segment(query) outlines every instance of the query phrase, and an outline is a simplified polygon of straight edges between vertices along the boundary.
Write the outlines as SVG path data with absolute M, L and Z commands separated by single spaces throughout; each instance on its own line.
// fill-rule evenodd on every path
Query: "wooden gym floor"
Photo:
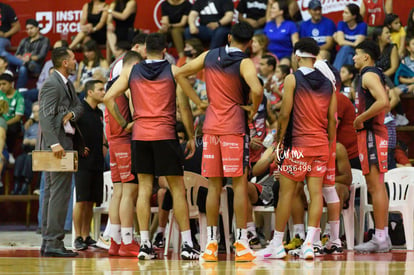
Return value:
M 348 250 L 342 255 L 334 256 L 330 255 L 318 258 L 313 261 L 305 261 L 290 257 L 285 260 L 264 260 L 251 263 L 234 263 L 234 255 L 219 254 L 220 261 L 216 263 L 200 263 L 196 261 L 181 261 L 178 254 L 170 254 L 166 259 L 159 253 L 159 259 L 148 261 L 140 261 L 136 258 L 108 257 L 106 251 L 98 248 L 88 249 L 75 258 L 56 258 L 40 257 L 39 252 L 40 236 L 31 231 L 22 232 L 0 232 L 0 274 L 71 274 L 75 275 L 86 274 L 119 274 L 123 275 L 136 274 L 161 274 L 165 275 L 198 274 L 214 275 L 219 274 L 233 275 L 268 274 L 307 274 L 311 275 L 324 274 L 328 275 L 353 274 L 357 275 L 386 274 L 414 274 L 414 252 L 401 249 L 394 249 L 392 253 L 372 254 L 359 254 Z M 66 244 L 70 238 L 69 234 L 65 237 Z

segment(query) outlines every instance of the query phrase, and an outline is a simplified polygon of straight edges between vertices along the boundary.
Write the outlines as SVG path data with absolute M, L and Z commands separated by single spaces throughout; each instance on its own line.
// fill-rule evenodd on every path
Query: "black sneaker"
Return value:
M 251 233 L 253 232 L 248 231 L 247 235 L 249 242 L 249 244 L 250 248 L 254 249 L 261 248 L 261 244 L 259 239 L 257 235 L 258 234 Z
M 154 242 L 153 240 L 153 245 L 154 249 L 161 249 L 165 247 L 165 241 L 164 234 L 162 232 L 158 232 L 155 237 Z
M 74 242 L 74 248 L 79 251 L 82 250 L 86 250 L 88 247 L 88 245 L 86 244 L 81 236 L 80 236 L 76 238 Z
M 140 247 L 140 252 L 139 250 L 138 258 L 141 260 L 148 260 L 156 258 L 156 254 L 155 254 L 151 244 L 150 242 L 145 242 L 147 243 L 142 243 Z
M 198 260 L 199 258 L 200 252 L 194 248 L 190 246 L 189 246 L 187 242 L 184 242 L 181 247 L 181 259 L 186 260 Z
M 89 246 L 93 246 L 95 247 L 97 242 L 94 240 L 89 236 L 87 236 L 84 241 L 84 243 L 85 243 Z

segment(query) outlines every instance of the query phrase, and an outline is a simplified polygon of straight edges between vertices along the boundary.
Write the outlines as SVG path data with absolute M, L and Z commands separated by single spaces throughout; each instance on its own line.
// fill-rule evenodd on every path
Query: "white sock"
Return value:
M 132 243 L 133 237 L 133 228 L 131 227 L 121 227 L 121 231 L 122 241 L 125 245 Z
M 304 224 L 294 224 L 293 227 L 294 236 L 299 235 L 300 239 L 304 240 L 305 239 L 305 235 Z
M 191 236 L 191 230 L 185 230 L 187 231 L 182 231 L 181 233 L 182 243 L 183 245 L 186 241 L 189 246 L 193 247 L 193 244 Z
M 313 241 L 314 244 L 320 242 L 321 238 L 320 240 L 320 233 L 321 229 L 320 228 L 316 228 L 316 230 L 314 234 Z
M 117 244 L 121 244 L 121 225 L 119 224 L 111 224 L 110 229 L 110 231 L 109 235 Z
M 325 229 L 323 234 L 321 235 L 326 235 L 330 236 L 331 235 L 331 231 L 330 222 L 327 222 L 325 226 Z
M 247 229 L 241 228 L 237 228 L 236 231 L 236 240 L 242 240 L 248 242 L 247 233 Z
M 207 229 L 207 241 L 216 240 L 217 240 L 217 226 L 208 226 Z
M 108 236 L 110 236 L 111 225 L 110 220 L 109 218 L 107 221 L 107 223 L 104 233 L 103 232 L 103 237 Z
M 383 230 L 375 228 L 375 235 L 377 239 L 381 242 L 385 241 L 386 239 L 385 231 L 383 228 Z
M 320 234 L 318 234 L 320 229 L 315 227 L 309 226 L 308 227 L 306 238 L 304 243 L 306 244 L 308 243 L 313 244 L 315 241 L 315 236 Z M 320 237 L 318 235 L 318 237 L 318 241 Z
M 335 240 L 339 239 L 340 222 L 339 220 L 335 221 L 329 221 L 330 229 L 330 238 L 331 240 Z
M 149 231 L 140 231 L 141 243 L 141 244 L 150 243 L 149 235 Z
M 256 227 L 254 222 L 248 222 L 247 225 L 247 231 L 250 232 L 255 236 L 256 236 Z
M 156 231 L 157 235 L 158 233 L 162 233 L 164 236 L 165 231 L 165 227 L 158 227 L 157 229 L 157 233 Z
M 386 236 L 386 238 L 389 234 L 388 230 L 388 226 L 385 226 L 384 228 Z
M 277 246 L 279 246 L 283 244 L 283 242 L 284 232 L 280 232 L 275 230 L 274 233 L 274 234 L 272 242 Z

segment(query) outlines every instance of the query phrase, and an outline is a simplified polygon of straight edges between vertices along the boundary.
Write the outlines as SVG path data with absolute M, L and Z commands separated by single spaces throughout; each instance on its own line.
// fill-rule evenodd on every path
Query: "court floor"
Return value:
M 107 251 L 97 248 L 89 249 L 75 258 L 56 258 L 40 257 L 38 247 L 9 247 L 1 246 L 0 251 L 0 274 L 120 274 L 124 275 L 133 274 L 204 274 L 208 275 L 223 274 L 229 275 L 235 274 L 239 275 L 260 274 L 324 274 L 328 275 L 351 274 L 361 275 L 382 274 L 414 274 L 414 252 L 403 250 L 395 250 L 391 253 L 373 254 L 360 254 L 348 251 L 343 255 L 333 256 L 326 256 L 317 258 L 313 261 L 306 261 L 290 257 L 285 260 L 265 260 L 248 263 L 234 263 L 234 255 L 220 254 L 220 261 L 216 263 L 200 263 L 196 261 L 183 261 L 178 259 L 179 254 L 170 254 L 165 258 L 159 253 L 159 259 L 148 261 L 140 261 L 136 258 L 107 257 Z

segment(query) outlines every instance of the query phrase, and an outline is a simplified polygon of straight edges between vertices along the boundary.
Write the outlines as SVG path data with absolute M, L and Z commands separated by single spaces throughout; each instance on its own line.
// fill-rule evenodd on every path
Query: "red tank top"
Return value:
M 365 20 L 363 21 L 367 22 L 368 26 L 380 26 L 384 24 L 385 14 L 385 9 L 384 0 L 363 0 L 366 10 Z

